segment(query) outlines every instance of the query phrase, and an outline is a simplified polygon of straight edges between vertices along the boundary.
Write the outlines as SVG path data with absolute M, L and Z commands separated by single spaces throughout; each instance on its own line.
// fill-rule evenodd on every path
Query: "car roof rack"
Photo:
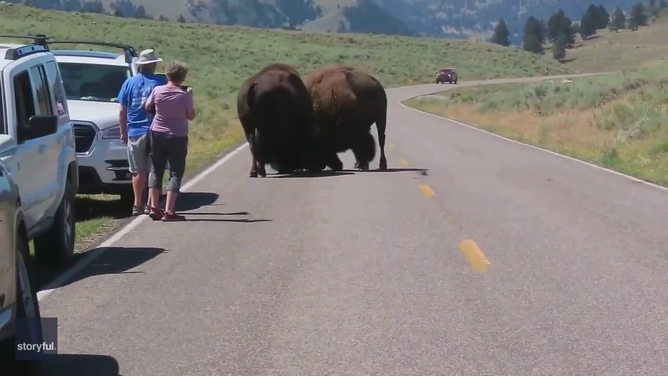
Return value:
M 49 41 L 48 44 L 73 44 L 94 45 L 110 47 L 119 48 L 123 50 L 125 57 L 125 62 L 129 64 L 133 63 L 133 58 L 137 58 L 138 56 L 135 48 L 129 45 L 107 42 L 83 41 L 77 41 L 60 40 L 56 41 Z
M 35 53 L 44 52 L 48 52 L 49 50 L 47 39 L 51 39 L 42 34 L 31 36 L 33 35 L 0 35 L 0 38 L 25 39 L 32 39 L 32 44 L 14 48 L 10 48 L 6 51 L 5 56 L 5 60 L 17 60 L 21 58 Z

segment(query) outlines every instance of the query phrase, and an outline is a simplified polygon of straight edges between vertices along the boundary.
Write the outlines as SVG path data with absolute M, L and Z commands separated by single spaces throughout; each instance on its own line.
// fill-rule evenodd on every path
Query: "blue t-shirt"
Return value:
M 144 104 L 151 93 L 154 87 L 167 84 L 167 77 L 143 73 L 139 73 L 127 79 L 121 87 L 118 97 L 118 102 L 127 107 L 127 117 L 128 137 L 136 137 L 141 136 L 147 133 L 152 119 L 145 109 Z

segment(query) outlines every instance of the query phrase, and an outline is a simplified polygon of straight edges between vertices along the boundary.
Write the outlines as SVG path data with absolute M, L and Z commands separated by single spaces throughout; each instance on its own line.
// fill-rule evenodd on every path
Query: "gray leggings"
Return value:
M 188 136 L 180 137 L 160 132 L 152 132 L 150 144 L 152 167 L 149 184 L 151 188 L 157 188 L 161 190 L 164 173 L 168 161 L 170 167 L 168 184 L 166 190 L 168 191 L 179 192 L 186 164 Z

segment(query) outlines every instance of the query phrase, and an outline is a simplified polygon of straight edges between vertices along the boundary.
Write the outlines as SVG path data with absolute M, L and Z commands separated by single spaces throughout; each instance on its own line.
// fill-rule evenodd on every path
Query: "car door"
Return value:
M 45 199 L 45 193 L 40 181 L 47 168 L 40 157 L 39 152 L 39 147 L 41 140 L 33 138 L 27 130 L 28 120 L 36 113 L 36 109 L 29 69 L 31 60 L 5 69 L 3 77 L 5 84 L 8 114 L 7 119 L 9 133 L 17 142 L 14 151 L 3 160 L 13 180 L 19 187 L 23 206 L 26 226 L 30 232 L 42 217 L 44 213 L 39 211 L 40 205 Z
M 12 295 L 14 292 L 14 273 L 12 272 L 14 265 L 14 249 L 15 225 L 16 201 L 9 183 L 9 174 L 0 161 L 0 308 L 3 308 L 9 302 L 13 301 Z M 2 320 L 0 317 L 0 329 L 2 326 Z
M 59 140 L 59 132 L 55 132 L 39 138 L 38 150 L 38 154 L 37 158 L 44 164 L 41 166 L 42 174 L 38 179 L 44 193 L 42 193 L 44 200 L 40 200 L 38 206 L 41 211 L 54 216 L 54 210 L 48 212 L 49 210 L 57 207 L 60 196 L 58 194 L 60 185 L 58 174 L 58 170 L 61 146 Z M 58 114 L 54 107 L 54 101 L 52 97 L 52 93 L 44 64 L 40 63 L 30 67 L 30 73 L 33 90 L 33 96 L 35 100 L 36 115 L 51 116 Z

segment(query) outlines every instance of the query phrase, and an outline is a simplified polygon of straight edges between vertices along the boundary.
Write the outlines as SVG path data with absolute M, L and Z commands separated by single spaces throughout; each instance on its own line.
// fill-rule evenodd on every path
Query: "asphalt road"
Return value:
M 668 366 L 668 192 L 611 173 L 401 107 L 396 101 L 451 86 L 428 85 L 390 90 L 387 154 L 392 171 L 348 172 L 337 176 L 248 178 L 250 151 L 246 148 L 191 188 L 182 199 L 188 223 L 142 222 L 64 286 L 41 300 L 42 315 L 59 318 L 59 360 L 48 365 L 46 374 L 91 375 L 522 375 L 666 375 Z M 353 166 L 350 152 L 343 159 L 347 169 Z

